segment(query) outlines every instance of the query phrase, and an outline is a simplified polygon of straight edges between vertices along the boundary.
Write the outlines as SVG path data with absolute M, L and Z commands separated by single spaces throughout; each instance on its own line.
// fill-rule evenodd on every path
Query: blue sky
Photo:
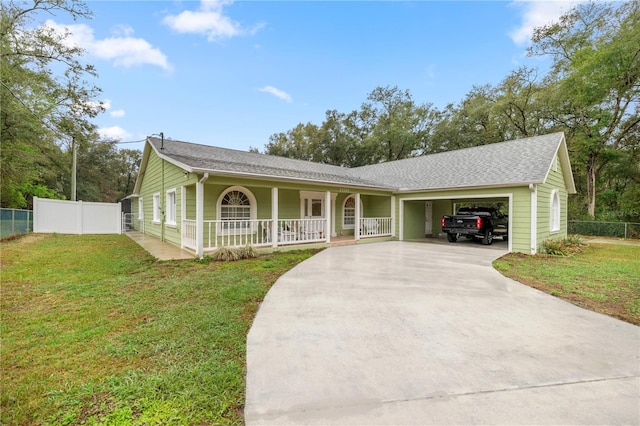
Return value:
M 409 90 L 417 103 L 430 103 L 438 108 L 461 101 L 474 85 L 496 84 L 520 65 L 545 67 L 543 59 L 526 57 L 526 48 L 533 27 L 553 21 L 576 2 L 565 1 L 416 1 L 412 2 L 270 1 L 88 1 L 95 18 L 76 23 L 63 16 L 48 16 L 46 25 L 69 30 L 74 35 L 68 40 L 85 48 L 87 61 L 96 66 L 99 76 L 95 82 L 103 91 L 100 99 L 108 109 L 94 120 L 105 139 L 132 141 L 161 132 L 169 138 L 244 150 L 252 146 L 262 149 L 272 134 L 289 130 L 300 122 L 321 124 L 328 109 L 349 112 L 358 108 L 376 86 L 394 86 Z M 118 145 L 122 148 L 142 149 L 143 143 Z

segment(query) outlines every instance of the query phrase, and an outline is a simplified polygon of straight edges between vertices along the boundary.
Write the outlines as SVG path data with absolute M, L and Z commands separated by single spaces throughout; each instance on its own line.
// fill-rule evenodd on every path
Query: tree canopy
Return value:
M 93 66 L 82 61 L 83 50 L 68 42 L 69 34 L 60 32 L 42 23 L 34 23 L 44 12 L 47 16 L 66 15 L 76 20 L 91 18 L 91 13 L 84 2 L 73 0 L 35 0 L 28 2 L 8 0 L 0 3 L 0 116 L 1 134 L 0 203 L 3 207 L 26 208 L 33 196 L 56 198 L 70 198 L 71 146 L 77 142 L 81 159 L 88 152 L 102 154 L 88 162 L 80 161 L 78 168 L 78 192 L 85 201 L 112 201 L 126 194 L 131 188 L 111 188 L 91 189 L 103 181 L 111 185 L 120 180 L 112 175 L 120 173 L 121 168 L 106 165 L 120 158 L 126 164 L 131 154 L 120 154 L 111 143 L 102 147 L 91 119 L 104 109 L 97 99 L 101 90 L 89 81 L 98 76 Z M 103 175 L 94 175 L 90 171 L 98 162 L 103 165 Z

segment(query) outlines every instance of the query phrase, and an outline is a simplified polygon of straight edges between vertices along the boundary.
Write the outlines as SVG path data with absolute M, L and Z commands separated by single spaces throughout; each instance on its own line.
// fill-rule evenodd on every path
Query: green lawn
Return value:
M 126 236 L 67 236 L 54 235 L 28 235 L 18 240 L 2 243 L 1 352 L 1 424 L 241 424 L 244 400 L 246 335 L 259 304 L 270 287 L 280 275 L 315 252 L 311 251 L 286 252 L 256 259 L 230 263 L 202 263 L 194 261 L 157 262 Z
M 640 326 L 640 245 L 606 244 L 590 243 L 584 251 L 569 257 L 539 255 L 531 256 L 512 253 L 502 257 L 494 262 L 494 267 L 506 276 L 586 308 L 615 317 Z

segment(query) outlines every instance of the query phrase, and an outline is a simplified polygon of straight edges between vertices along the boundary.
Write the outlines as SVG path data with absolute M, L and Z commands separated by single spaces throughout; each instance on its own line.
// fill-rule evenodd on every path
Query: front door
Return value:
M 304 201 L 304 218 L 311 219 L 320 219 L 324 217 L 324 200 L 321 198 L 305 198 Z
M 432 203 L 431 201 L 427 201 L 426 203 L 425 201 L 425 236 L 432 236 L 433 234 L 433 221 L 432 214 L 433 216 L 432 207 Z

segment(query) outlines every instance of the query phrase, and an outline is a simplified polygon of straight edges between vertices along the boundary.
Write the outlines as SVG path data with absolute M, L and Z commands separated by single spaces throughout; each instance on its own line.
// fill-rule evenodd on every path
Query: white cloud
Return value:
M 103 140 L 114 141 L 122 141 L 123 139 L 127 139 L 131 138 L 131 134 L 125 130 L 118 126 L 113 126 L 111 127 L 104 127 L 98 129 L 98 133 Z
M 62 25 L 48 19 L 44 25 L 62 34 L 67 34 L 66 43 L 83 48 L 91 55 L 101 59 L 110 61 L 116 66 L 129 67 L 147 64 L 158 66 L 166 70 L 173 69 L 165 54 L 145 40 L 141 38 L 132 37 L 133 29 L 128 26 L 117 26 L 115 35 L 101 40 L 96 39 L 92 28 L 85 24 Z
M 283 91 L 272 86 L 266 86 L 260 89 L 259 90 L 259 91 L 271 94 L 289 103 L 293 103 L 291 96 L 287 93 Z
M 535 28 L 557 22 L 561 15 L 568 11 L 581 1 L 568 0 L 556 1 L 544 1 L 516 0 L 509 5 L 522 9 L 522 24 L 509 33 L 515 44 L 522 46 L 528 44 Z
M 187 33 L 202 34 L 207 36 L 208 41 L 216 41 L 216 40 L 249 34 L 253 35 L 262 28 L 265 24 L 259 24 L 250 28 L 246 28 L 236 21 L 223 14 L 223 7 L 233 2 L 231 1 L 212 1 L 202 0 L 198 9 L 194 11 L 186 10 L 177 15 L 168 15 L 163 20 L 164 23 L 174 30 L 180 33 Z
M 125 112 L 123 109 L 120 109 L 110 112 L 110 116 L 116 118 L 120 118 L 125 116 Z

